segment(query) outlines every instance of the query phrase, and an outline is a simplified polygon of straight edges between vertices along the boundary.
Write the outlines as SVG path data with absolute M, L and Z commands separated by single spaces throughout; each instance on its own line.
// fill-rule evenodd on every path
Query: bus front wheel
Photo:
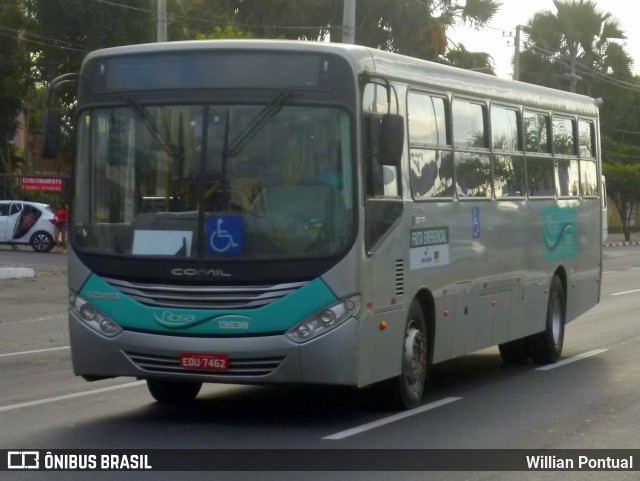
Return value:
M 180 404 L 192 402 L 198 394 L 203 384 L 198 382 L 173 381 L 157 379 L 147 379 L 147 386 L 153 398 L 160 403 L 165 404 Z
M 398 379 L 397 394 L 400 407 L 410 409 L 417 407 L 421 401 L 427 379 L 428 353 L 428 344 L 426 324 L 423 310 L 419 304 L 415 302 L 411 305 L 405 328 L 402 355 L 401 373 Z

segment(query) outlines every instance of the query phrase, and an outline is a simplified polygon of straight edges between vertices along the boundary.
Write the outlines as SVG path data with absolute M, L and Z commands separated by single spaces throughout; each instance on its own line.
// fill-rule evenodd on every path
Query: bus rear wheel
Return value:
M 165 404 L 182 404 L 194 401 L 202 386 L 202 382 L 178 381 L 173 381 L 157 379 L 147 379 L 147 386 L 153 398 L 160 403 Z
M 562 352 L 566 319 L 566 303 L 564 290 L 562 282 L 558 276 L 554 275 L 550 286 L 545 331 L 533 336 L 531 340 L 531 358 L 535 363 L 542 364 L 549 364 L 557 362 Z

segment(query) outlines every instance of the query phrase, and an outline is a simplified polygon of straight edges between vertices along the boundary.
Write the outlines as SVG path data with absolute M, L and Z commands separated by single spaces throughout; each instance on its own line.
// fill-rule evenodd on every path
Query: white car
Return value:
M 55 227 L 54 223 L 55 213 L 49 205 L 40 203 L 20 201 L 1 200 L 0 205 L 0 244 L 23 245 L 30 245 L 36 252 L 49 252 L 54 246 Z

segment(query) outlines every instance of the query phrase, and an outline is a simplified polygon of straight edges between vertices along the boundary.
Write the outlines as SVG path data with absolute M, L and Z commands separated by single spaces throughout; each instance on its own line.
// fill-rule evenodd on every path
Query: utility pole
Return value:
M 520 72 L 520 37 L 521 25 L 516 25 L 516 31 L 514 45 L 515 45 L 514 62 L 514 69 L 513 80 L 519 80 Z
M 344 0 L 343 9 L 343 22 L 342 39 L 342 43 L 351 44 L 355 44 L 355 28 L 356 6 L 356 0 Z
M 167 42 L 167 23 L 166 0 L 157 0 L 157 42 Z

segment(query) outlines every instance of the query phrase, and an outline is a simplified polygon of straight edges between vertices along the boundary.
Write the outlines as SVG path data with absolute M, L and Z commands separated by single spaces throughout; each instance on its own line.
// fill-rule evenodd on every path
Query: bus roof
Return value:
M 467 70 L 371 48 L 355 45 L 321 42 L 278 40 L 195 40 L 175 42 L 142 44 L 108 48 L 94 51 L 87 55 L 83 63 L 103 57 L 149 53 L 209 50 L 237 50 L 254 51 L 259 50 L 288 51 L 336 54 L 346 59 L 352 64 L 355 74 L 366 73 L 399 81 L 432 88 L 443 91 L 482 97 L 513 104 L 524 104 L 541 109 L 576 112 L 583 115 L 598 116 L 597 101 L 586 96 L 523 82 L 500 78 L 492 75 Z

